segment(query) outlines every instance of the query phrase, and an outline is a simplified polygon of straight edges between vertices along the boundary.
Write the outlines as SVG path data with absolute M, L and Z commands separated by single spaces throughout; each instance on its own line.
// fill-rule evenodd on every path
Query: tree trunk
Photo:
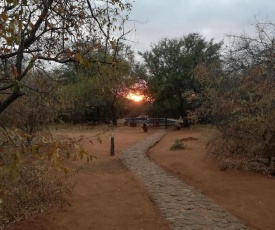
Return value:
M 111 111 L 112 115 L 112 122 L 113 126 L 117 126 L 117 118 L 115 105 L 113 103 Z
M 186 102 L 180 95 L 179 102 L 180 100 L 179 105 L 179 113 L 183 120 L 183 123 L 184 127 L 190 127 L 189 121 L 188 121 L 186 108 L 185 104 L 186 106 Z
M 0 113 L 1 113 L 11 104 L 18 98 L 24 95 L 20 90 L 19 86 L 15 83 L 14 89 L 12 94 L 10 94 L 10 96 L 5 99 L 2 103 L 0 101 Z
M 113 126 L 117 126 L 117 115 L 116 111 L 117 113 L 115 105 L 116 97 L 117 96 L 114 96 L 111 104 L 111 110 L 112 124 Z

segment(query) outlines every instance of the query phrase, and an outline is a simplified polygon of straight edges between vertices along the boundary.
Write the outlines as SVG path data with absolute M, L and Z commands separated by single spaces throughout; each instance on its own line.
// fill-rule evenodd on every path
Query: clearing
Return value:
M 72 195 L 68 196 L 68 203 L 58 208 L 52 208 L 13 225 L 6 229 L 13 230 L 57 230 L 96 229 L 105 230 L 110 229 L 163 230 L 170 229 L 168 221 L 161 215 L 158 209 L 148 197 L 146 189 L 133 174 L 124 167 L 118 157 L 121 151 L 126 149 L 152 133 L 154 129 L 149 129 L 148 133 L 144 133 L 140 127 L 129 127 L 121 126 L 107 131 L 102 137 L 102 145 L 94 140 L 92 145 L 89 140 L 96 134 L 107 128 L 103 126 L 76 126 L 72 127 L 59 127 L 53 130 L 54 135 L 61 137 L 78 137 L 82 135 L 87 139 L 82 143 L 87 151 L 98 158 L 76 175 L 77 182 Z M 275 221 L 274 217 L 275 203 L 274 195 L 275 187 L 274 178 L 252 172 L 220 171 L 215 160 L 206 157 L 205 146 L 205 131 L 198 129 L 184 129 L 180 130 L 168 129 L 164 138 L 148 151 L 148 156 L 159 165 L 185 182 L 216 201 L 221 206 L 237 217 L 251 229 L 266 230 L 274 229 Z M 184 142 L 188 147 L 183 150 L 171 151 L 170 148 L 176 139 L 182 139 L 187 138 Z M 115 133 L 115 156 L 110 156 L 110 136 L 111 132 Z M 71 163 L 74 167 L 83 163 L 77 161 Z

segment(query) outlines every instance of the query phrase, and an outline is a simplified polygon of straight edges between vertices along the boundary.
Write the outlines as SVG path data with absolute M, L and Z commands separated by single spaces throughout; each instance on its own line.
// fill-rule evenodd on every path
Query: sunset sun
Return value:
M 145 95 L 141 95 L 130 93 L 127 95 L 127 98 L 136 102 L 139 102 L 143 100 L 144 96 Z

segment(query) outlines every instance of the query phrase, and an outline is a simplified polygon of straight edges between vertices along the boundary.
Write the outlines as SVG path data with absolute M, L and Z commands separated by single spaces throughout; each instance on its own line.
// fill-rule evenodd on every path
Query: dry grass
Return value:
M 252 171 L 264 173 L 270 175 L 275 172 L 275 166 L 274 162 L 269 166 L 266 158 L 261 158 L 257 155 L 253 155 L 251 152 L 247 152 L 245 147 L 249 148 L 249 145 L 253 146 L 253 144 L 248 142 L 247 144 L 248 146 L 241 145 L 243 140 L 240 140 L 240 143 L 236 142 L 236 139 L 226 136 L 225 134 L 210 126 L 199 127 L 203 132 L 202 136 L 207 145 L 207 151 L 208 157 L 213 157 L 219 161 L 219 166 L 220 170 L 233 169 L 248 171 Z

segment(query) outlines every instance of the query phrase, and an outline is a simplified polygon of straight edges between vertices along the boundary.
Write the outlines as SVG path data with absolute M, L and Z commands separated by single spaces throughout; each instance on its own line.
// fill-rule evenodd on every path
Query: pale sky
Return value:
M 251 25 L 255 22 L 255 18 L 263 20 L 268 19 L 275 23 L 275 0 L 135 0 L 132 11 L 130 15 L 130 19 L 138 21 L 134 23 L 133 30 L 128 37 L 131 40 L 136 42 L 131 44 L 135 52 L 139 51 L 143 52 L 150 49 L 150 44 L 156 44 L 163 38 L 178 38 L 193 32 L 198 32 L 208 39 L 214 38 L 215 42 L 226 40 L 226 34 L 234 34 L 238 35 L 244 32 L 248 34 L 254 33 Z

